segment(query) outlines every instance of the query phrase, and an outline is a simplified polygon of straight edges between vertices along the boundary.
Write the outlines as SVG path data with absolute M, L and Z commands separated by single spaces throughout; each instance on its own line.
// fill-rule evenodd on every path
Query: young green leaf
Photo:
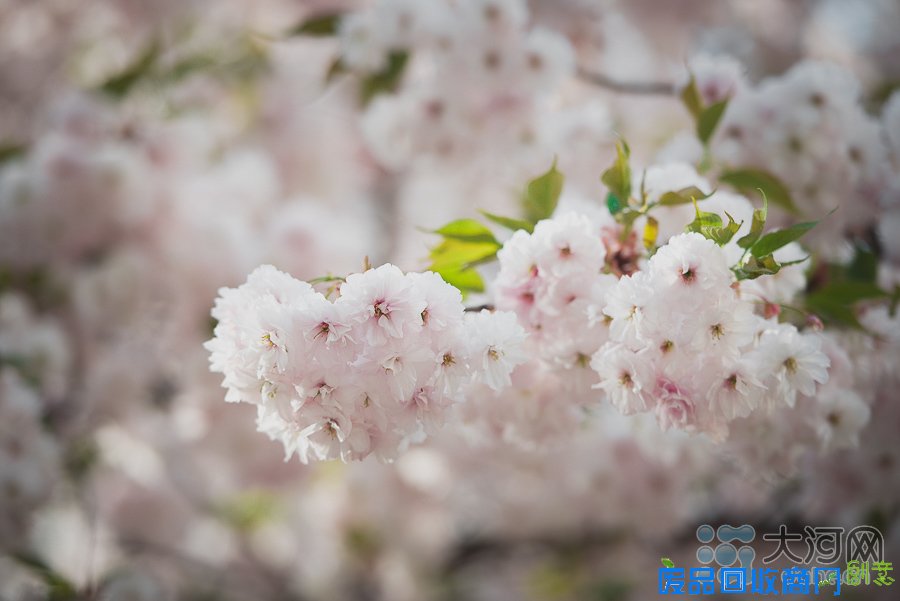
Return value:
M 433 267 L 441 267 L 447 265 L 456 265 L 460 267 L 466 267 L 492 260 L 501 245 L 495 242 L 488 242 L 470 241 L 447 238 L 431 250 L 430 255 Z
M 697 134 L 700 141 L 705 145 L 709 142 L 723 116 L 728 104 L 728 99 L 715 103 L 704 109 L 697 119 Z
M 712 232 L 722 227 L 723 223 L 721 217 L 715 213 L 700 211 L 696 201 L 694 199 L 695 219 L 686 226 L 686 231 L 691 232 L 699 233 L 708 239 L 712 239 Z
M 437 231 L 444 236 L 444 240 L 430 251 L 431 264 L 429 270 L 439 273 L 448 283 L 457 287 L 464 296 L 470 292 L 480 292 L 484 290 L 484 284 L 480 275 L 472 268 L 476 265 L 485 263 L 494 259 L 501 245 L 484 226 L 473 220 L 458 220 Z M 489 233 L 490 237 L 485 235 L 484 230 Z
M 675 206 L 685 204 L 689 204 L 695 201 L 703 200 L 709 197 L 713 193 L 705 193 L 694 185 L 677 191 L 670 191 L 662 194 L 657 204 L 659 206 Z
M 722 246 L 728 243 L 742 226 L 743 222 L 735 222 L 734 218 L 726 211 L 725 213 L 728 218 L 729 223 L 723 227 L 711 228 L 708 233 L 707 237 L 713 240 L 720 246 Z
M 666 568 L 673 568 L 676 566 L 675 565 L 670 558 L 664 557 L 660 559 L 662 563 Z
M 464 241 L 489 243 L 499 245 L 493 233 L 485 226 L 479 222 L 473 219 L 460 219 L 447 224 L 433 232 L 441 235 L 447 238 Z
M 817 225 L 818 221 L 804 222 L 795 224 L 787 228 L 774 231 L 764 235 L 750 247 L 750 253 L 755 257 L 760 258 L 771 254 L 775 251 L 800 238 L 807 232 Z
M 527 187 L 523 201 L 526 219 L 530 222 L 535 224 L 539 221 L 550 217 L 556 208 L 564 183 L 564 176 L 556 167 L 555 160 L 550 169 L 542 175 L 530 181 Z
M 738 280 L 751 279 L 755 279 L 764 275 L 774 275 L 782 268 L 774 258 L 772 254 L 763 257 L 759 257 L 750 256 L 743 265 L 734 270 Z
M 754 209 L 750 232 L 746 235 L 740 238 L 737 243 L 741 248 L 748 249 L 756 243 L 762 235 L 767 218 L 767 197 L 765 193 L 761 191 L 763 198 L 763 207 L 760 209 Z
M 689 82 L 682 90 L 680 94 L 680 99 L 695 120 L 696 121 L 700 116 L 703 111 L 703 102 L 696 84 L 696 81 L 693 74 L 691 74 Z
M 529 233 L 533 232 L 534 224 L 524 220 L 506 217 L 487 212 L 488 211 L 478 210 L 482 215 L 490 221 L 513 231 L 520 230 L 524 230 Z
M 477 293 L 484 292 L 485 286 L 482 278 L 478 272 L 472 268 L 461 268 L 457 266 L 445 266 L 437 269 L 429 268 L 443 277 L 444 281 L 460 290 L 464 298 L 470 293 Z
M 323 37 L 336 35 L 342 15 L 339 13 L 327 13 L 314 16 L 300 23 L 289 30 L 287 35 L 292 36 L 308 36 Z
M 632 176 L 629 162 L 630 150 L 627 144 L 623 140 L 616 145 L 616 159 L 613 165 L 604 172 L 601 177 L 602 183 L 606 185 L 610 192 L 617 200 L 621 207 L 627 206 L 631 194 Z
M 736 169 L 723 172 L 719 177 L 719 181 L 729 185 L 746 195 L 759 193 L 792 214 L 798 214 L 798 210 L 793 202 L 790 191 L 783 182 L 770 173 L 761 170 L 749 169 Z

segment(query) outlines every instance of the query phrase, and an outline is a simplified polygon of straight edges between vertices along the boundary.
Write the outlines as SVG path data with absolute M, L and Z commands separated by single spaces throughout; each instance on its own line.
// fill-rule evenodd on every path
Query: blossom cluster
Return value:
M 888 190 L 891 173 L 888 153 L 878 120 L 866 113 L 861 103 L 859 83 L 850 73 L 833 64 L 807 61 L 795 66 L 784 75 L 767 79 L 755 87 L 742 86 L 736 75 L 733 95 L 712 142 L 712 155 L 729 168 L 755 167 L 770 172 L 788 185 L 794 203 L 800 214 L 816 219 L 836 209 L 834 214 L 810 235 L 809 245 L 829 260 L 847 260 L 851 254 L 850 247 L 840 241 L 847 232 L 860 232 L 873 223 Z
M 572 392 L 588 388 L 597 380 L 588 365 L 591 357 L 608 337 L 605 324 L 588 322 L 586 318 L 588 307 L 600 302 L 617 280 L 615 275 L 601 273 L 606 264 L 606 246 L 595 223 L 585 215 L 571 212 L 554 219 L 540 221 L 532 233 L 517 230 L 498 253 L 500 269 L 495 285 L 497 308 L 514 311 L 531 335 L 530 343 L 538 348 L 541 358 L 562 375 L 565 384 Z
M 343 63 L 354 71 L 377 72 L 388 66 L 391 53 L 409 53 L 408 82 L 399 93 L 376 98 L 364 119 L 364 132 L 376 157 L 391 168 L 401 166 L 421 157 L 432 157 L 442 161 L 469 160 L 473 152 L 481 156 L 486 140 L 496 147 L 534 147 L 543 134 L 538 117 L 542 100 L 574 71 L 574 56 L 569 40 L 548 28 L 530 25 L 527 3 L 522 0 L 478 0 L 466 3 L 383 0 L 364 10 L 343 17 L 340 30 Z
M 223 373 L 228 400 L 257 404 L 259 430 L 284 443 L 287 458 L 296 453 L 304 463 L 312 459 L 361 459 L 370 454 L 389 460 L 405 445 L 420 440 L 443 424 L 445 411 L 453 403 L 464 399 L 466 387 L 478 381 L 496 390 L 510 384 L 510 371 L 525 359 L 522 344 L 526 335 L 511 313 L 485 311 L 466 314 L 458 291 L 433 272 L 406 274 L 391 264 L 348 276 L 340 286 L 340 296 L 333 302 L 310 285 L 268 266 L 259 267 L 238 289 L 223 289 L 212 314 L 218 320 L 214 339 L 207 343 L 213 370 Z
M 594 319 L 609 322 L 610 340 L 593 356 L 591 364 L 602 377 L 599 386 L 622 413 L 655 412 L 660 427 L 706 432 L 721 440 L 729 433 L 727 423 L 760 407 L 794 406 L 798 394 L 813 395 L 817 384 L 827 381 L 828 360 L 815 334 L 800 333 L 792 324 L 780 324 L 757 315 L 752 301 L 742 297 L 721 247 L 697 233 L 687 233 L 674 237 L 650 259 L 647 269 L 622 278 L 609 293 L 605 305 L 591 308 Z

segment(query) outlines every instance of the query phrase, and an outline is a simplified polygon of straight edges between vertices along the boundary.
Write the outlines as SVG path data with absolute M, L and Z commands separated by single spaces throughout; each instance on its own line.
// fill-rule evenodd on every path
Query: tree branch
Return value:
M 587 82 L 619 93 L 641 95 L 648 95 L 671 96 L 676 94 L 677 89 L 675 83 L 654 81 L 634 82 L 619 81 L 603 74 L 589 72 L 583 69 L 579 69 L 578 73 L 578 77 Z

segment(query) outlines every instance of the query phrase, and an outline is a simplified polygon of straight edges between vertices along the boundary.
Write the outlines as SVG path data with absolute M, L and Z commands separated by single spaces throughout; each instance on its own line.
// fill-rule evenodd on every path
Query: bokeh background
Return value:
M 303 280 L 390 261 L 409 271 L 426 267 L 432 228 L 480 209 L 515 215 L 522 186 L 557 159 L 569 196 L 604 201 L 599 175 L 613 161 L 616 139 L 627 138 L 635 164 L 697 159 L 692 117 L 677 97 L 692 65 L 712 100 L 737 94 L 813 58 L 845 69 L 859 120 L 839 135 L 873 131 L 882 148 L 875 194 L 897 197 L 898 124 L 881 116 L 900 79 L 900 4 L 895 0 L 531 0 L 409 0 L 378 3 L 380 14 L 330 36 L 328 14 L 368 15 L 371 3 L 287 0 L 0 0 L 0 599 L 206 600 L 643 599 L 654 597 L 660 557 L 693 566 L 698 524 L 752 523 L 759 533 L 806 526 L 878 526 L 887 538 L 887 561 L 900 556 L 900 411 L 895 391 L 900 325 L 877 333 L 841 332 L 841 371 L 873 410 L 859 440 L 834 450 L 792 423 L 805 415 L 746 425 L 725 450 L 702 437 L 681 436 L 600 408 L 588 424 L 566 431 L 552 409 L 527 407 L 447 429 L 391 463 L 285 463 L 281 446 L 255 431 L 253 407 L 228 404 L 202 344 L 212 333 L 210 310 L 219 287 L 239 285 L 256 265 L 267 262 Z M 845 141 L 836 134 L 808 140 L 813 162 L 796 168 L 797 178 L 815 182 L 851 203 L 840 162 L 823 150 Z M 897 259 L 898 212 L 871 213 L 861 233 L 879 241 L 886 263 Z M 512 33 L 502 37 L 470 24 L 487 10 L 508 18 Z M 898 598 L 899 585 L 842 591 L 849 598 Z M 513 66 L 532 50 L 546 62 L 537 73 Z M 440 31 L 464 41 L 440 59 Z M 845 231 L 819 242 L 840 258 Z M 427 22 L 405 22 L 405 10 Z M 563 403 L 565 391 L 543 391 Z

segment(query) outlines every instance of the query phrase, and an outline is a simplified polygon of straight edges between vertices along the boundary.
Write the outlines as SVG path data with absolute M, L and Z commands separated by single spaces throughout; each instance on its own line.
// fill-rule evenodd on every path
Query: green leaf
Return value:
M 530 181 L 527 187 L 523 202 L 526 220 L 535 224 L 539 221 L 551 217 L 556 207 L 563 188 L 564 180 L 563 174 L 556 169 L 556 160 L 548 172 Z
M 488 211 L 478 210 L 482 215 L 490 221 L 513 231 L 520 230 L 524 230 L 530 233 L 533 232 L 534 224 L 524 220 L 506 217 L 487 212 Z
M 757 258 L 766 256 L 794 241 L 798 240 L 807 232 L 817 225 L 818 221 L 804 222 L 795 224 L 785 229 L 776 230 L 764 235 L 750 247 L 750 253 Z
M 750 233 L 740 238 L 737 243 L 741 248 L 748 249 L 756 243 L 762 235 L 767 218 L 767 195 L 762 191 L 763 201 L 763 207 L 760 209 L 755 209 L 753 214 Z
M 154 39 L 133 62 L 117 74 L 109 78 L 97 87 L 98 91 L 117 98 L 123 98 L 132 90 L 134 86 L 151 73 L 161 53 L 159 41 Z
M 432 249 L 430 253 L 431 264 L 428 269 L 441 275 L 445 281 L 456 287 L 465 295 L 470 292 L 483 292 L 484 284 L 481 277 L 472 267 L 493 260 L 501 245 L 492 237 L 491 241 L 476 237 L 468 239 L 456 237 L 447 237 L 439 244 Z M 460 228 L 454 227 L 450 229 L 453 236 Z
M 330 83 L 339 76 L 348 72 L 349 70 L 340 58 L 336 58 L 331 64 L 325 75 L 325 84 Z
M 723 172 L 719 177 L 719 181 L 730 185 L 745 195 L 756 194 L 762 194 L 774 203 L 790 213 L 795 214 L 799 213 L 793 201 L 789 190 L 783 182 L 770 173 L 761 170 L 749 169 L 736 169 Z
M 27 149 L 24 144 L 8 143 L 0 144 L 0 165 L 6 162 L 20 157 L 24 155 Z
M 465 241 L 476 242 L 492 243 L 500 246 L 493 233 L 485 226 L 479 222 L 473 219 L 461 219 L 452 222 L 432 232 L 442 235 L 446 238 Z
M 631 184 L 632 176 L 629 162 L 630 150 L 626 142 L 623 140 L 616 144 L 616 159 L 612 166 L 605 171 L 601 177 L 602 183 L 607 186 L 610 192 L 619 202 L 622 207 L 627 206 L 631 195 Z
M 656 204 L 659 206 L 675 206 L 685 204 L 689 204 L 695 201 L 704 200 L 713 194 L 711 193 L 705 193 L 694 185 L 677 191 L 672 191 L 664 193 Z
M 861 246 L 857 246 L 853 261 L 846 267 L 846 277 L 854 281 L 875 283 L 877 276 L 877 269 L 878 259 L 876 254 L 867 248 Z
M 314 16 L 302 22 L 289 30 L 287 35 L 292 36 L 311 36 L 320 37 L 336 35 L 342 15 L 339 13 L 327 13 Z
M 500 243 L 477 242 L 454 239 L 446 239 L 431 250 L 430 255 L 432 262 L 432 267 L 439 269 L 449 265 L 455 265 L 461 268 L 483 263 L 492 259 L 500 247 Z
M 749 256 L 745 263 L 735 270 L 738 280 L 751 279 L 755 279 L 764 275 L 774 275 L 782 268 L 774 258 L 772 254 L 762 257 Z
M 56 571 L 40 558 L 35 555 L 28 552 L 14 552 L 9 556 L 23 566 L 33 571 L 48 587 L 48 601 L 65 601 L 77 599 L 77 592 L 75 586 L 66 578 Z
M 708 144 L 726 109 L 728 104 L 728 99 L 726 99 L 711 105 L 702 111 L 697 120 L 697 136 L 704 145 Z
M 387 64 L 380 72 L 366 76 L 361 82 L 360 93 L 360 100 L 363 105 L 367 105 L 374 97 L 380 94 L 395 91 L 402 79 L 409 57 L 408 51 L 394 51 L 389 54 Z
M 654 247 L 657 239 L 659 229 L 657 220 L 654 217 L 648 216 L 643 233 L 643 244 L 648 251 Z
M 272 519 L 278 510 L 277 499 L 273 493 L 260 489 L 239 493 L 214 509 L 220 519 L 242 532 L 251 532 Z
M 472 268 L 460 268 L 456 266 L 445 266 L 437 269 L 431 268 L 429 270 L 436 272 L 449 284 L 457 288 L 462 293 L 463 297 L 470 293 L 477 293 L 484 292 L 485 286 L 482 278 L 478 272 Z
M 812 295 L 807 297 L 805 305 L 807 310 L 817 315 L 826 321 L 838 323 L 851 328 L 858 329 L 864 329 L 859 321 L 853 306 L 831 298 L 825 295 Z
M 703 102 L 696 85 L 695 76 L 691 74 L 690 79 L 687 85 L 680 93 L 680 99 L 695 120 L 698 120 L 703 110 Z
M 743 222 L 736 222 L 728 212 L 724 212 L 728 218 L 729 223 L 721 228 L 710 228 L 708 237 L 714 241 L 720 246 L 722 246 L 728 243 L 742 226 Z
M 722 228 L 723 224 L 721 217 L 715 213 L 700 211 L 695 199 L 694 203 L 695 211 L 695 219 L 686 226 L 686 231 L 698 233 L 709 239 L 713 239 L 713 232 L 717 231 Z
M 875 284 L 857 281 L 831 282 L 830 283 L 810 294 L 807 298 L 815 300 L 820 299 L 826 299 L 846 305 L 851 305 L 859 301 L 886 298 L 890 295 Z
M 672 568 L 676 566 L 675 565 L 670 558 L 666 557 L 662 557 L 661 561 L 664 566 L 668 568 Z

